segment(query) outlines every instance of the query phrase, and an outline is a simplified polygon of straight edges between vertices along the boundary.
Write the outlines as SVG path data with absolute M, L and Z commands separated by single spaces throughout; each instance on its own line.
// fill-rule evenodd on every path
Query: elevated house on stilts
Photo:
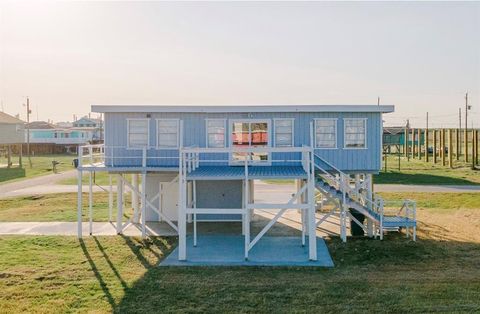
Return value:
M 264 105 L 210 106 L 158 105 L 154 106 L 94 105 L 91 111 L 105 114 L 105 145 L 91 145 L 82 147 L 79 151 L 78 180 L 78 236 L 82 237 L 82 176 L 86 173 L 90 175 L 89 203 L 90 229 L 92 234 L 92 173 L 103 171 L 117 178 L 117 207 L 116 227 L 119 235 L 129 223 L 139 224 L 143 237 L 148 234 L 146 221 L 163 221 L 179 236 L 178 260 L 188 260 L 187 225 L 192 224 L 193 247 L 197 244 L 197 221 L 241 221 L 245 259 L 249 259 L 249 253 L 281 216 L 291 210 L 299 211 L 301 218 L 302 232 L 298 244 L 308 246 L 308 259 L 317 260 L 316 229 L 331 216 L 338 217 L 342 241 L 347 241 L 347 224 L 352 221 L 360 226 L 368 236 L 382 238 L 385 230 L 404 228 L 416 237 L 415 203 L 407 200 L 401 204 L 401 210 L 393 214 L 386 214 L 384 201 L 373 193 L 372 175 L 381 170 L 382 130 L 382 114 L 393 112 L 394 106 L 358 105 Z M 254 201 L 255 181 L 265 179 L 284 179 L 295 180 L 297 189 L 288 202 L 269 204 Z M 276 213 L 258 234 L 251 234 L 251 220 L 256 210 L 269 210 Z M 123 222 L 123 197 L 126 187 L 133 192 L 132 202 L 134 210 L 132 221 Z M 326 203 L 333 204 L 331 211 L 318 215 Z M 114 194 L 110 186 L 109 203 L 112 212 Z M 352 210 L 366 217 L 365 223 L 357 219 Z

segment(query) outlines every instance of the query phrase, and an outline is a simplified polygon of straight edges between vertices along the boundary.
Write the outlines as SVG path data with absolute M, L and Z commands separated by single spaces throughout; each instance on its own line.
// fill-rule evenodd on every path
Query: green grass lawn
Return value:
M 125 237 L 87 237 L 82 242 L 73 237 L 2 236 L 0 240 L 0 306 L 3 312 L 88 312 L 105 313 L 113 311 L 118 313 L 143 312 L 209 312 L 213 313 L 262 312 L 284 313 L 289 312 L 429 312 L 433 311 L 452 312 L 480 312 L 480 273 L 478 262 L 480 258 L 480 243 L 438 241 L 426 238 L 414 243 L 396 235 L 388 235 L 384 241 L 365 239 L 352 239 L 345 245 L 337 239 L 329 240 L 328 246 L 336 265 L 333 269 L 312 268 L 230 267 L 177 267 L 159 268 L 158 264 L 177 242 L 174 238 L 156 238 L 144 240 Z
M 0 236 L 0 312 L 94 312 L 99 313 L 118 312 L 211 312 L 215 313 L 248 312 L 405 312 L 480 312 L 480 193 L 381 193 L 387 199 L 417 199 L 419 224 L 418 241 L 414 243 L 395 233 L 388 234 L 383 241 L 364 238 L 350 239 L 345 245 L 337 237 L 326 240 L 336 268 L 230 267 L 176 267 L 158 268 L 158 263 L 176 246 L 176 238 L 155 238 L 143 240 L 135 237 L 85 237 L 82 242 L 74 237 Z M 23 220 L 75 220 L 75 194 L 54 194 L 40 199 L 18 198 L 0 201 L 0 220 L 15 216 L 15 207 Z M 107 198 L 97 193 L 96 217 L 106 219 Z
M 374 176 L 374 182 L 378 184 L 408 184 L 431 185 L 480 185 L 480 170 L 471 170 L 470 165 L 460 162 L 455 162 L 454 168 L 445 167 L 438 163 L 434 165 L 432 162 L 427 163 L 423 160 L 413 159 L 409 161 L 405 157 L 401 157 L 400 162 L 400 171 L 398 171 L 398 156 L 388 156 L 387 163 L 387 172 L 383 168 L 379 175 Z
M 76 221 L 77 193 L 61 193 L 59 194 L 49 194 L 38 196 L 30 196 L 0 199 L 0 221 Z M 387 201 L 398 201 L 406 199 L 411 199 L 416 201 L 419 210 L 426 210 L 437 213 L 441 212 L 450 213 L 460 210 L 467 209 L 480 209 L 480 193 L 389 193 L 381 192 L 380 195 Z M 94 193 L 93 212 L 94 221 L 108 221 L 108 193 L 98 192 L 100 193 Z M 83 193 L 83 203 L 84 207 L 83 214 L 85 220 L 87 220 L 88 210 L 88 193 Z M 126 194 L 126 205 L 125 216 L 130 217 L 132 213 L 131 210 L 131 198 L 130 194 Z M 116 216 L 116 197 L 114 197 L 113 215 Z
M 77 193 L 62 193 L 60 194 L 50 194 L 35 196 L 18 197 L 14 198 L 0 199 L 0 221 L 36 221 L 40 222 L 49 221 L 77 221 Z M 93 221 L 108 221 L 108 193 L 94 193 L 93 212 Z M 126 202 L 124 214 L 124 219 L 128 219 L 133 213 L 131 209 L 131 199 L 130 194 L 126 194 L 125 199 Z M 88 221 L 88 193 L 83 193 L 83 217 L 84 221 Z M 116 198 L 114 196 L 113 217 L 116 217 Z
M 61 162 L 57 166 L 58 172 L 74 169 L 72 162 L 75 157 L 74 155 L 43 155 L 39 156 L 35 156 L 31 157 L 32 163 L 32 168 L 30 168 L 27 157 L 23 157 L 23 168 L 19 168 L 15 167 L 11 168 L 0 168 L 0 184 L 3 183 L 11 182 L 29 178 L 53 173 L 52 168 L 52 161 L 55 160 Z
M 94 182 L 98 185 L 107 186 L 109 185 L 109 176 L 107 172 L 96 172 L 93 174 L 93 178 Z M 75 176 L 74 178 L 70 178 L 58 181 L 58 184 L 73 185 L 77 185 L 77 179 Z M 89 184 L 89 175 L 85 172 L 82 179 L 83 184 L 85 185 Z M 112 175 L 112 185 L 116 186 L 116 175 Z M 129 176 L 126 177 L 130 180 Z

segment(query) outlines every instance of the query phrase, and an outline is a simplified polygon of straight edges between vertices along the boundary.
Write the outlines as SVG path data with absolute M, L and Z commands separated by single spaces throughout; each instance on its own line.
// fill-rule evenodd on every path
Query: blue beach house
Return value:
M 308 246 L 310 260 L 316 260 L 316 229 L 326 220 L 317 214 L 327 201 L 333 204 L 333 210 L 326 214 L 338 217 L 340 224 L 340 236 L 345 242 L 347 238 L 347 222 L 355 221 L 368 235 L 382 237 L 385 229 L 402 227 L 412 230 L 415 238 L 415 205 L 407 201 L 405 215 L 385 215 L 384 201 L 373 194 L 372 175 L 378 173 L 381 168 L 382 136 L 382 115 L 395 111 L 393 106 L 361 105 L 238 105 L 234 106 L 186 105 L 94 105 L 91 110 L 105 115 L 105 144 L 84 146 L 79 153 L 79 196 L 82 191 L 81 179 L 84 172 L 104 171 L 117 178 L 117 230 L 120 234 L 125 226 L 122 222 L 123 206 L 122 194 L 127 186 L 134 194 L 133 200 L 134 216 L 131 222 L 138 223 L 146 236 L 146 221 L 163 221 L 179 235 L 179 260 L 187 260 L 187 225 L 192 224 L 194 246 L 197 240 L 196 225 L 198 221 L 241 221 L 245 242 L 244 253 L 247 260 L 250 251 L 275 222 L 288 210 L 297 210 L 301 216 L 302 232 L 301 243 Z M 295 180 L 296 192 L 286 203 L 258 203 L 254 197 L 256 181 L 267 179 Z M 275 210 L 275 217 L 256 235 L 250 235 L 250 223 L 255 210 Z M 352 213 L 352 209 L 364 215 L 366 222 L 358 221 Z M 79 236 L 81 236 L 81 219 L 82 201 L 79 197 Z M 111 191 L 110 200 L 112 206 L 113 195 Z

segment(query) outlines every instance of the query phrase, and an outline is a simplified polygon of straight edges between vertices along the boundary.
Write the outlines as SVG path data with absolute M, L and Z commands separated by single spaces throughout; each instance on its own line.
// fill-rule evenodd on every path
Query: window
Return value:
M 128 148 L 140 148 L 148 146 L 149 128 L 148 129 L 149 123 L 149 119 L 127 119 L 128 139 Z
M 366 119 L 344 119 L 344 148 L 366 148 Z
M 315 119 L 315 148 L 330 148 L 334 149 L 337 148 L 336 137 L 337 119 Z
M 226 120 L 220 119 L 206 119 L 207 139 L 207 147 L 214 148 L 221 148 L 225 147 L 225 126 Z
M 278 147 L 292 147 L 293 145 L 293 135 L 294 119 L 275 119 L 274 121 L 275 133 L 275 146 Z
M 255 148 L 270 147 L 269 133 L 270 133 L 269 121 L 263 120 L 255 120 L 252 119 L 248 120 L 231 120 L 230 131 L 231 129 L 231 146 L 234 148 Z M 231 158 L 233 162 L 244 161 L 247 154 L 249 155 L 249 159 L 255 162 L 269 162 L 269 153 L 267 152 L 258 151 L 250 153 L 242 152 L 236 152 L 232 153 Z
M 179 120 L 175 119 L 157 119 L 157 148 L 164 149 L 173 149 L 178 148 L 179 144 Z

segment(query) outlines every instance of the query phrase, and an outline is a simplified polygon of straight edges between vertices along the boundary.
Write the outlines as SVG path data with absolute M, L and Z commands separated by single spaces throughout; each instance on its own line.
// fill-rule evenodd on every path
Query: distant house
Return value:
M 30 133 L 29 139 L 31 144 L 49 144 L 58 146 L 60 147 L 50 147 L 50 151 L 52 152 L 67 151 L 65 152 L 76 151 L 76 148 L 80 145 L 84 145 L 94 141 L 97 129 L 92 127 L 83 127 L 63 128 L 44 121 L 35 121 L 28 124 L 28 133 L 25 134 L 25 140 Z M 37 147 L 37 151 L 44 152 L 44 148 Z M 35 147 L 33 147 L 31 151 L 35 151 Z
M 21 120 L 5 113 L 0 111 L 0 145 L 11 144 L 19 144 L 24 143 L 25 139 L 24 132 L 24 122 Z
M 7 114 L 3 112 L 0 112 L 0 155 L 7 157 L 6 163 L 7 167 L 12 166 L 12 151 L 21 152 L 21 146 L 25 139 L 24 136 L 24 122 L 17 118 Z M 21 165 L 21 157 L 19 157 L 19 165 Z M 1 159 L 0 164 L 4 164 Z
M 103 139 L 102 131 L 103 127 L 103 121 L 100 119 L 85 117 L 83 117 L 73 122 L 72 126 L 74 127 L 72 128 L 90 128 L 90 130 L 95 130 L 93 133 L 93 140 L 98 141 Z

